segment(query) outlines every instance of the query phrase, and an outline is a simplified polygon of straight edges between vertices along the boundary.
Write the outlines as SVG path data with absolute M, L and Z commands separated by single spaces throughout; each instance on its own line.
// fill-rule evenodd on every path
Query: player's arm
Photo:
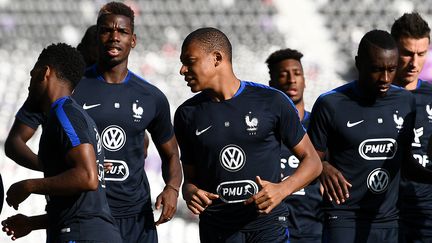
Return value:
M 5 154 L 14 161 L 18 164 L 22 166 L 33 170 L 42 171 L 43 168 L 41 163 L 40 163 L 36 154 L 28 147 L 26 143 L 35 133 L 35 129 L 30 127 L 16 119 L 15 120 L 5 142 Z
M 98 189 L 98 171 L 96 162 L 96 158 L 93 146 L 90 144 L 84 143 L 70 149 L 66 155 L 66 160 L 71 169 L 55 176 L 37 179 L 30 179 L 21 181 L 14 184 L 8 189 L 6 201 L 9 205 L 17 209 L 19 204 L 25 200 L 30 194 L 55 195 L 73 195 L 85 191 L 90 191 Z
M 157 225 L 164 223 L 170 220 L 174 215 L 176 211 L 177 207 L 177 201 L 179 194 L 179 190 L 182 179 L 182 174 L 178 150 L 177 142 L 174 135 L 168 141 L 162 144 L 155 144 L 161 158 L 162 162 L 162 176 L 164 181 L 166 185 L 163 190 L 161 194 L 157 197 L 156 204 L 156 209 L 159 209 L 161 205 L 163 205 L 163 209 L 160 217 L 156 224 Z
M 307 134 L 305 134 L 298 144 L 293 147 L 292 150 L 293 154 L 300 160 L 299 166 L 296 170 L 294 174 L 290 176 L 285 180 L 279 183 L 273 183 L 263 180 L 259 177 L 257 177 L 257 181 L 261 189 L 257 194 L 248 199 L 245 203 L 248 204 L 255 202 L 260 213 L 269 213 L 274 208 L 286 197 L 306 186 L 320 175 L 322 169 L 322 165 L 318 156 Z
M 322 162 L 323 169 L 320 178 L 321 184 L 323 187 L 323 193 L 327 196 L 330 201 L 334 200 L 337 204 L 344 203 L 349 197 L 349 190 L 352 186 L 345 178 L 342 173 L 327 161 L 325 159 L 325 153 L 317 150 L 317 152 Z
M 6 220 L 2 221 L 2 229 L 9 237 L 10 235 L 12 240 L 15 240 L 24 236 L 28 235 L 31 231 L 41 229 L 46 229 L 48 226 L 48 218 L 47 214 L 29 217 L 21 214 L 18 214 L 7 218 Z
M 432 184 L 432 170 L 428 169 L 424 167 L 413 157 L 411 149 L 407 149 L 411 147 L 409 145 L 406 149 L 404 162 L 402 164 L 402 175 L 410 180 L 422 183 Z M 432 146 L 429 146 L 427 150 L 427 155 L 428 153 L 429 158 L 432 158 Z M 432 136 L 431 137 L 429 143 L 430 144 L 431 144 Z
M 196 174 L 194 166 L 190 164 L 183 164 L 184 181 L 182 189 L 183 197 L 188 207 L 194 214 L 198 215 L 202 213 L 208 206 L 212 204 L 212 200 L 219 198 L 218 194 L 211 193 L 201 189 L 194 183 L 196 176 Z

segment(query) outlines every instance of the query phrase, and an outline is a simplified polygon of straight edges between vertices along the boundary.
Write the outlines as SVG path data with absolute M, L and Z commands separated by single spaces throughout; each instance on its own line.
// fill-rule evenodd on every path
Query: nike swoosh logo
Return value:
M 83 109 L 86 110 L 102 105 L 100 104 L 88 105 L 85 103 L 84 102 Z
M 210 129 L 212 126 L 211 124 L 210 126 L 200 131 L 197 129 L 195 133 L 196 135 L 197 136 L 198 136 Z
M 349 121 L 347 123 L 347 127 L 350 128 L 355 126 L 363 122 L 365 120 L 360 120 L 360 121 L 352 123 Z

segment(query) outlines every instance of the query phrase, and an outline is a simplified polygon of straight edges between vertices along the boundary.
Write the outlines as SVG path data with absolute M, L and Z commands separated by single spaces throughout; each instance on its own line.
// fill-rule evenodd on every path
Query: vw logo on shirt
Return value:
M 220 162 L 223 168 L 231 172 L 235 172 L 241 170 L 244 165 L 246 161 L 246 156 L 244 152 L 239 146 L 232 144 L 225 146 L 221 151 L 219 157 Z
M 120 150 L 124 145 L 126 141 L 126 134 L 122 128 L 116 125 L 110 125 L 104 129 L 102 133 L 102 137 L 103 145 L 106 150 L 114 152 Z
M 382 168 L 375 168 L 368 176 L 367 181 L 367 185 L 370 191 L 376 194 L 379 194 L 385 192 L 388 187 L 390 176 L 388 171 Z

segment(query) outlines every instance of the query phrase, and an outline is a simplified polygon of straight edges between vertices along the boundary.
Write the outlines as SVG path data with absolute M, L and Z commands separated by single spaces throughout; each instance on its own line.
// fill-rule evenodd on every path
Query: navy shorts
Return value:
M 350 228 L 346 227 L 324 227 L 323 236 L 323 243 L 378 243 L 376 242 L 385 243 L 395 243 L 399 242 L 399 230 L 397 227 L 391 228 L 382 228 L 354 227 Z
M 406 212 L 403 214 L 401 214 L 401 231 L 403 238 L 403 243 L 413 243 L 428 242 L 432 242 L 432 211 L 425 211 L 427 210 L 419 211 L 420 212 L 416 212 L 410 213 Z
M 115 218 L 118 227 L 122 238 L 125 243 L 145 242 L 146 243 L 158 243 L 158 238 L 155 224 L 154 223 L 154 217 L 152 212 L 147 212 L 128 217 L 120 218 Z
M 122 243 L 121 237 L 118 229 L 114 223 L 110 223 L 100 218 L 96 218 L 84 219 L 78 219 L 79 222 L 75 222 L 62 227 L 61 229 L 52 230 L 52 229 L 47 230 L 47 242 L 50 243 L 104 243 Z
M 219 228 L 212 226 L 200 223 L 199 228 L 200 235 L 200 239 L 201 243 L 266 243 L 289 243 L 289 232 L 287 226 L 277 226 L 269 228 L 250 231 L 232 230 Z
M 321 235 L 311 236 L 295 236 L 291 235 L 289 241 L 291 243 L 322 243 L 322 237 Z

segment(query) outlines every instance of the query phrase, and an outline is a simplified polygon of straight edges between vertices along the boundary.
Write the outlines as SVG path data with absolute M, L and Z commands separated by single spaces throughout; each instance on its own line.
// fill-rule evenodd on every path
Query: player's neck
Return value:
M 304 103 L 303 99 L 301 100 L 297 103 L 296 102 L 295 106 L 298 112 L 298 115 L 301 121 L 304 119 L 305 112 L 304 107 Z
M 419 81 L 418 80 L 417 78 L 415 81 L 411 82 L 406 82 L 402 80 L 401 79 L 400 81 L 396 82 L 397 85 L 406 89 L 407 90 L 415 90 L 417 87 Z
M 118 84 L 118 83 L 122 83 L 123 81 L 126 77 L 128 73 L 127 62 L 124 62 L 117 65 L 110 67 L 104 64 L 98 65 L 98 70 L 101 74 L 101 75 L 107 83 Z
M 52 89 L 48 91 L 48 95 L 47 98 L 49 98 L 45 101 L 44 110 L 45 113 L 48 113 L 51 108 L 51 105 L 59 99 L 66 96 L 70 96 L 72 92 L 70 88 L 69 88 L 65 85 L 59 85 L 61 86 L 57 86 L 53 91 Z
M 215 87 L 209 91 L 209 95 L 212 96 L 212 100 L 219 102 L 224 100 L 228 100 L 234 97 L 241 85 L 241 83 L 239 79 L 237 79 L 233 74 L 233 76 L 226 79 L 225 78 L 221 79 L 217 82 L 216 83 Z

